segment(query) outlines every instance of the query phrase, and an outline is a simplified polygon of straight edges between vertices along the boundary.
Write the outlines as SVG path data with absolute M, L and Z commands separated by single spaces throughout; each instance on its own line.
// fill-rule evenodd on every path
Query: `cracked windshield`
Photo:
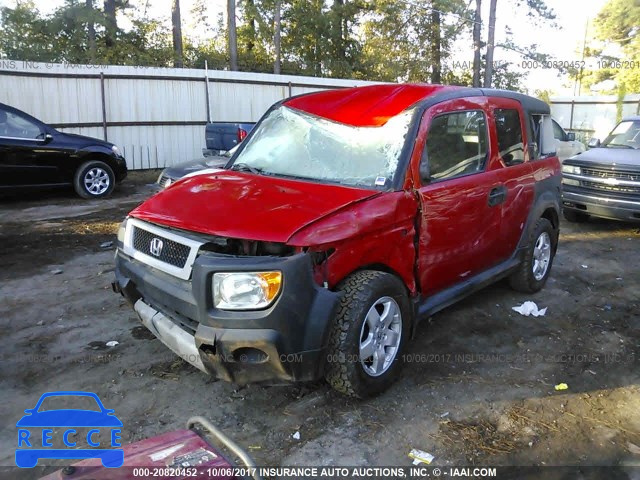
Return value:
M 366 187 L 389 186 L 395 174 L 414 110 L 410 109 L 392 118 L 381 127 L 356 127 L 335 122 L 283 106 L 273 110 L 259 126 L 247 145 L 234 161 L 233 169 L 253 171 L 259 173 Z

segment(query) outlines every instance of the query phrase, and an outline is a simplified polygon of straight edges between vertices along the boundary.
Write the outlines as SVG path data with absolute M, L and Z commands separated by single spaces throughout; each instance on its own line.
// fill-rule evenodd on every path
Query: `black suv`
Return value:
M 26 187 L 44 187 L 66 185 L 73 185 L 77 194 L 84 198 L 100 198 L 108 196 L 113 190 L 115 184 L 123 180 L 127 174 L 126 161 L 115 145 L 99 139 L 60 132 L 31 116 L 17 109 L 0 103 L 0 191 L 20 190 Z
M 566 219 L 572 222 L 586 221 L 591 216 L 636 222 L 640 221 L 640 116 L 632 116 L 622 120 L 602 143 L 594 138 L 589 142 L 590 150 L 565 160 L 562 167 L 563 179 L 563 212 Z

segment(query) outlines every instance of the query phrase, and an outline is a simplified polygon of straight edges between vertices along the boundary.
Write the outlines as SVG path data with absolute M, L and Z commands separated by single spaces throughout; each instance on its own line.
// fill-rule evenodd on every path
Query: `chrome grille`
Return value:
M 581 167 L 581 175 L 586 176 L 598 178 L 614 178 L 619 180 L 632 181 L 640 181 L 640 173 L 625 172 L 619 171 L 613 171 L 598 169 L 587 168 Z
M 189 246 L 182 244 L 155 234 L 134 226 L 133 235 L 133 248 L 138 251 L 145 254 L 159 259 L 159 260 L 179 268 L 184 268 L 191 250 Z M 155 239 L 159 239 L 162 243 L 159 254 L 152 252 L 152 243 Z
M 619 193 L 623 193 L 640 194 L 640 186 L 614 185 L 604 183 L 582 180 L 580 184 L 584 187 L 596 190 L 614 192 Z

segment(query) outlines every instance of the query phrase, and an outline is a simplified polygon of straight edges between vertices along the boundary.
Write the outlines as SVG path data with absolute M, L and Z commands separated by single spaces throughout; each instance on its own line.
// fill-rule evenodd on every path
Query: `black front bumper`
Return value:
M 567 187 L 566 184 L 563 188 L 562 200 L 564 209 L 573 210 L 597 217 L 634 222 L 640 222 L 640 197 L 636 198 L 627 198 L 623 199 L 597 192 L 586 191 L 583 189 L 575 187 Z
M 122 156 L 118 156 L 120 157 L 115 157 L 115 161 L 116 167 L 114 171 L 115 178 L 117 183 L 121 182 L 127 177 L 128 171 L 125 158 Z
M 339 298 L 338 294 L 320 287 L 313 281 L 311 260 L 308 254 L 300 254 L 289 257 L 239 257 L 207 253 L 202 253 L 196 258 L 190 280 L 185 281 L 158 270 L 128 256 L 119 249 L 116 258 L 116 278 L 114 289 L 124 295 L 135 308 L 143 323 L 168 346 L 184 359 L 218 378 L 242 384 L 259 382 L 272 384 L 314 380 L 322 376 L 329 329 Z M 270 271 L 279 270 L 284 275 L 281 293 L 271 306 L 263 310 L 245 311 L 224 311 L 213 306 L 212 281 L 214 272 Z

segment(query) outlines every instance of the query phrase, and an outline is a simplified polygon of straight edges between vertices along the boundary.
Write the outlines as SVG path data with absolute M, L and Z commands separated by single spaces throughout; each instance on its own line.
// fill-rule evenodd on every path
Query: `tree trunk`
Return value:
M 431 59 L 432 63 L 431 78 L 431 84 L 441 84 L 441 21 L 440 12 L 433 8 L 431 14 Z
M 476 6 L 474 19 L 473 32 L 474 57 L 473 64 L 473 87 L 480 87 L 481 42 L 481 0 L 476 0 Z
M 320 25 L 316 24 L 315 27 L 313 61 L 313 69 L 315 77 L 320 77 L 322 73 L 322 61 L 324 57 L 323 52 L 321 52 L 321 41 L 323 38 L 323 32 Z M 319 19 L 323 14 L 322 10 L 323 2 L 319 1 L 314 3 L 317 8 L 317 13 Z
M 94 17 L 93 0 L 86 0 L 86 5 L 88 16 L 88 23 L 87 27 L 88 31 L 88 39 L 89 57 L 92 64 L 96 63 L 96 33 L 95 28 Z
M 179 68 L 183 68 L 183 49 L 181 25 L 180 0 L 173 0 L 172 5 L 172 30 L 173 38 L 174 60 L 174 67 Z
M 238 71 L 237 37 L 236 24 L 236 4 L 235 0 L 227 0 L 227 15 L 228 37 L 228 46 L 230 61 L 230 70 L 234 71 Z
M 117 28 L 116 13 L 116 0 L 104 0 L 105 28 L 105 45 L 109 48 L 115 46 Z
M 275 0 L 275 6 L 274 29 L 274 43 L 275 55 L 274 70 L 274 74 L 280 74 L 281 70 L 281 0 Z
M 250 52 L 254 49 L 256 41 L 256 28 L 255 5 L 254 0 L 246 0 L 248 7 L 246 11 L 248 15 L 247 21 L 249 28 L 249 32 L 247 40 L 247 51 Z
M 488 31 L 488 38 L 485 69 L 484 86 L 486 88 L 490 88 L 492 83 L 493 69 L 494 40 L 495 38 L 495 30 L 496 12 L 497 0 L 491 0 L 490 5 L 490 11 Z
M 346 35 L 343 31 L 344 15 L 344 0 L 334 0 L 333 8 L 335 13 L 334 24 L 332 27 L 335 46 L 335 51 L 336 57 L 342 61 L 346 58 L 345 45 L 344 39 Z

